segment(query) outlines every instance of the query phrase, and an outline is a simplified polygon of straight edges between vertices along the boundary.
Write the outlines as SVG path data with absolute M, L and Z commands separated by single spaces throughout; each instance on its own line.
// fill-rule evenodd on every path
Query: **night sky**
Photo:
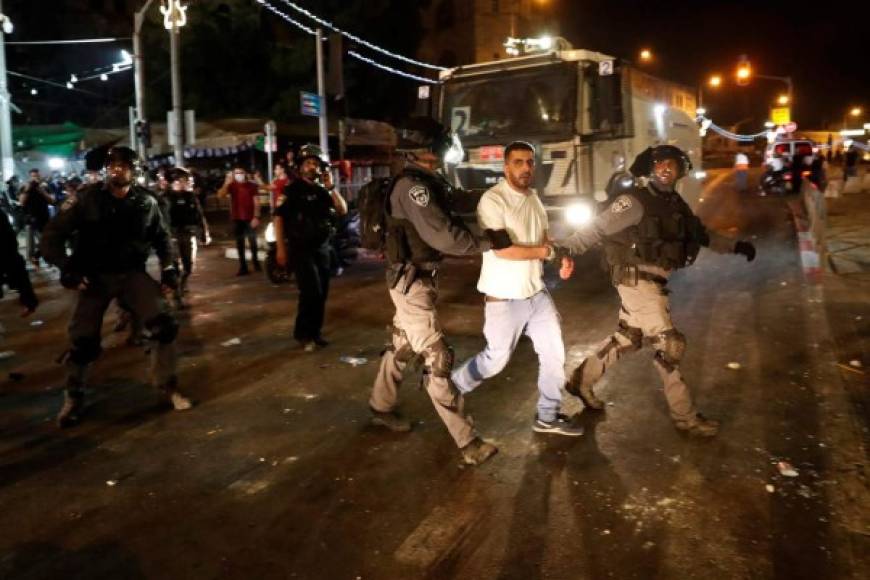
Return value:
M 561 34 L 579 48 L 588 48 L 635 61 L 641 47 L 653 50 L 655 61 L 644 66 L 650 73 L 695 86 L 719 72 L 726 83 L 716 91 L 705 89 L 704 98 L 709 114 L 720 126 L 742 121 L 739 132 L 757 132 L 777 94 L 785 93 L 785 84 L 756 78 L 749 87 L 736 87 L 732 77 L 740 54 L 747 54 L 756 73 L 793 77 L 795 96 L 793 117 L 802 129 L 840 128 L 845 111 L 856 105 L 866 110 L 862 122 L 870 122 L 870 1 L 853 0 L 826 4 L 775 0 L 538 0 L 548 6 Z M 14 40 L 117 35 L 129 36 L 130 6 L 141 4 L 132 0 L 8 0 L 3 5 L 18 23 Z M 103 126 L 126 123 L 126 108 L 132 99 L 132 78 L 127 73 L 102 85 L 92 83 L 84 88 L 100 93 L 98 97 L 42 87 L 36 98 L 20 79 L 10 79 L 14 99 L 33 113 L 33 122 L 60 122 L 65 114 L 74 121 Z M 63 81 L 68 70 L 83 66 L 76 63 L 110 62 L 126 42 L 98 47 L 33 48 L 6 47 L 9 69 Z M 410 9 L 402 16 L 382 0 L 367 0 L 366 5 L 385 12 L 367 25 L 349 17 L 345 26 L 364 37 L 406 54 L 417 39 Z M 397 114 L 405 102 L 412 103 L 417 84 L 351 63 L 345 67 L 363 89 L 377 84 L 389 87 L 389 96 L 406 91 L 411 98 L 371 105 L 356 112 L 374 116 L 389 109 Z M 360 0 L 297 0 L 325 18 Z M 165 69 L 151 72 L 148 82 L 168 83 Z M 258 5 L 253 1 L 237 5 L 256 12 Z M 303 34 L 290 30 L 290 37 L 306 40 Z M 256 76 L 248 75 L 246 82 L 261 82 Z M 165 56 L 151 52 L 153 58 L 165 60 Z M 438 0 L 417 0 L 420 5 Z M 168 95 L 168 86 L 159 89 Z
M 724 85 L 716 92 L 705 90 L 704 97 L 710 117 L 720 124 L 751 118 L 741 130 L 763 121 L 773 100 L 786 89 L 784 83 L 758 79 L 746 88 L 734 85 L 733 76 L 739 56 L 746 53 L 757 73 L 775 76 L 792 76 L 796 100 L 792 116 L 803 129 L 822 128 L 827 124 L 839 129 L 845 110 L 860 105 L 865 111 L 863 122 L 870 121 L 870 2 L 854 0 L 826 3 L 771 0 L 654 0 L 554 0 L 554 9 L 559 15 L 561 34 L 579 48 L 590 48 L 636 61 L 639 50 L 647 46 L 657 56 L 650 70 L 655 74 L 696 86 L 714 73 L 721 73 Z

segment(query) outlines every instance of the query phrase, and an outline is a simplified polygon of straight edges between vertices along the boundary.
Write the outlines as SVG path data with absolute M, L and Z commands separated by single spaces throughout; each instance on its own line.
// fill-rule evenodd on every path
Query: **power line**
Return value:
M 8 41 L 4 43 L 7 45 L 57 45 L 80 44 L 105 43 L 130 40 L 130 37 L 108 37 L 106 38 L 72 39 L 70 40 L 52 40 L 30 41 Z
M 354 51 L 348 51 L 348 55 L 354 58 L 371 65 L 383 70 L 406 78 L 430 84 L 438 84 L 438 81 L 415 75 L 391 68 L 359 54 Z
M 370 49 L 401 61 L 418 66 L 440 71 L 447 70 L 446 68 L 415 60 L 382 48 L 341 29 L 329 22 L 317 16 L 311 12 L 289 0 L 279 0 L 291 9 L 306 16 L 319 24 L 328 28 L 341 35 Z M 265 3 L 260 0 L 257 2 Z

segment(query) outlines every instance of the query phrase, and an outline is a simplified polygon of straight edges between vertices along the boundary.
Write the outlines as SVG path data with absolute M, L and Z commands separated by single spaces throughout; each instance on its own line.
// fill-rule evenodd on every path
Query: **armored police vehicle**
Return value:
M 624 171 L 638 154 L 650 145 L 671 144 L 687 151 L 696 169 L 681 182 L 680 191 L 690 205 L 695 207 L 701 187 L 701 140 L 696 122 L 696 96 L 692 88 L 656 78 L 613 57 L 587 50 L 562 50 L 547 53 L 463 66 L 443 71 L 433 107 L 439 120 L 460 137 L 466 154 L 460 163 L 448 167 L 449 177 L 455 186 L 466 190 L 487 189 L 497 182 L 503 171 L 502 149 L 508 143 L 517 139 L 529 141 L 536 146 L 538 158 L 534 185 L 548 207 L 563 206 L 582 199 L 603 201 L 607 184 L 616 171 Z

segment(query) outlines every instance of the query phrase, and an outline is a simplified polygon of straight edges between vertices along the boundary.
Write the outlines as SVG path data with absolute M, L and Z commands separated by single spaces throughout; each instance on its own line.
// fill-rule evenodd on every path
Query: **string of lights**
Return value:
M 446 68 L 415 60 L 393 52 L 373 44 L 367 41 L 339 28 L 330 22 L 323 19 L 302 7 L 289 0 L 279 0 L 293 10 L 304 15 L 317 23 L 334 31 L 349 39 L 370 49 L 395 59 L 421 67 L 439 71 L 446 70 Z M 265 4 L 264 1 L 258 0 L 258 2 Z
M 703 130 L 711 129 L 718 134 L 732 140 L 744 142 L 751 142 L 758 138 L 768 136 L 768 131 L 767 130 L 754 134 L 738 134 L 727 130 L 715 124 L 708 118 L 700 114 L 697 119 Z
M 258 3 L 264 6 L 264 7 L 288 22 L 311 35 L 316 35 L 316 31 L 313 29 L 292 18 L 288 15 L 282 12 L 265 0 L 257 0 Z
M 410 79 L 431 84 L 437 84 L 437 81 L 401 71 L 380 63 L 362 55 L 354 51 L 348 51 L 348 55 L 365 63 L 390 73 Z M 316 31 L 294 19 L 272 5 L 266 0 L 257 0 L 257 2 L 284 20 L 302 30 L 312 36 L 316 35 Z
M 356 59 L 376 67 L 382 70 L 410 79 L 430 84 L 438 84 L 438 82 L 434 80 L 397 70 L 377 62 L 354 51 L 348 51 L 348 55 Z
M 76 88 L 49 80 L 17 72 L 11 70 L 7 70 L 7 74 L 34 82 L 42 83 L 53 87 L 68 89 L 94 96 L 100 96 L 95 93 Z
M 80 44 L 103 43 L 107 43 L 130 40 L 130 37 L 108 37 L 104 38 L 75 39 L 65 40 L 52 40 L 30 41 L 6 41 L 5 45 L 17 45 L 21 46 L 32 45 L 61 45 Z

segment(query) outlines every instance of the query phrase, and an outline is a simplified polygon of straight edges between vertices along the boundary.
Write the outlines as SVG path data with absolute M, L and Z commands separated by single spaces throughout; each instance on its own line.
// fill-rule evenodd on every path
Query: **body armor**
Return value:
M 191 192 L 174 192 L 167 195 L 169 207 L 170 222 L 172 229 L 188 231 L 201 228 L 202 224 L 202 217 L 195 198 L 195 194 Z
M 406 263 L 411 263 L 418 266 L 440 262 L 444 258 L 440 252 L 426 243 L 409 220 L 394 217 L 388 210 L 386 222 L 387 226 L 386 251 L 386 257 L 391 264 Z M 450 209 L 450 187 L 447 182 L 410 168 L 405 168 L 402 175 L 396 181 L 397 186 L 401 181 L 409 179 L 426 187 L 430 194 L 430 202 L 436 205 L 444 214 L 453 219 Z M 392 198 L 395 188 L 390 193 L 390 205 Z
M 651 187 L 645 188 L 638 187 L 629 193 L 643 206 L 643 216 L 640 223 L 607 238 L 604 243 L 605 259 L 611 268 L 629 266 L 649 265 L 671 270 L 691 265 L 697 257 L 702 245 L 708 245 L 706 230 L 684 200 L 675 192 L 658 192 Z

